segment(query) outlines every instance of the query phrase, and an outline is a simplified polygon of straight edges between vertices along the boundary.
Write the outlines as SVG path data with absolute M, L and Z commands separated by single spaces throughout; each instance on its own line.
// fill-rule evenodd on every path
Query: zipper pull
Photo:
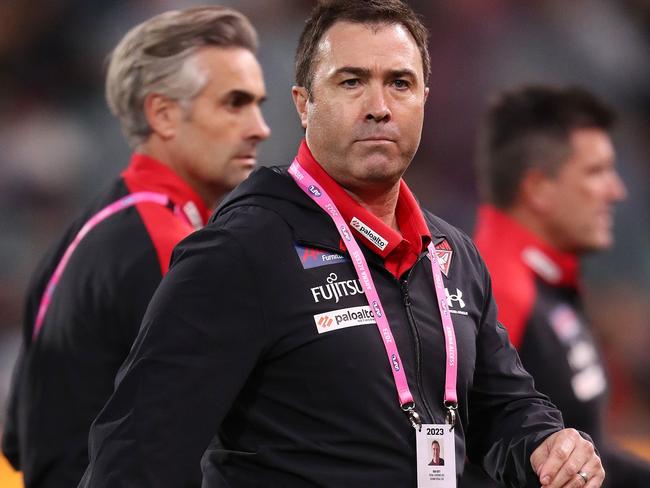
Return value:
M 404 280 L 400 281 L 400 286 L 402 294 L 403 300 L 405 306 L 410 306 L 411 304 L 410 297 L 408 291 L 408 282 L 407 280 Z

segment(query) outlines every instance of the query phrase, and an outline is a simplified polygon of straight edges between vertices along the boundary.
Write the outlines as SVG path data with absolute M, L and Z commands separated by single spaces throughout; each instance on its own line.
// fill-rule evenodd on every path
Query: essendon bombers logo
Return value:
M 441 270 L 444 275 L 448 277 L 448 273 L 450 268 L 451 263 L 453 254 L 453 250 L 446 239 L 444 239 L 438 243 L 434 246 L 436 250 L 436 256 Z

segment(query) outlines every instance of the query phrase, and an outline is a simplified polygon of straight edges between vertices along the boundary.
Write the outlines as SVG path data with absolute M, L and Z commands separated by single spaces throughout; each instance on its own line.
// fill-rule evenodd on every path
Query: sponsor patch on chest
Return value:
M 333 331 L 349 327 L 372 324 L 375 324 L 374 315 L 369 306 L 353 307 L 331 311 L 319 314 L 313 316 L 319 334 Z
M 340 254 L 300 245 L 295 244 L 294 247 L 304 269 L 309 269 L 323 266 L 336 264 L 346 262 L 350 262 L 348 258 Z
M 359 294 L 363 294 L 364 292 L 359 281 L 353 279 L 340 281 L 335 273 L 330 273 L 326 279 L 326 284 L 310 288 L 315 303 L 325 302 L 333 300 L 336 304 L 343 297 L 353 296 Z
M 557 336 L 563 343 L 568 344 L 572 343 L 578 336 L 581 333 L 582 327 L 580 319 L 574 310 L 570 307 L 566 305 L 558 305 L 549 312 L 549 321 L 553 330 Z
M 460 315 L 468 315 L 468 311 L 462 310 L 466 308 L 466 303 L 463 297 L 463 292 L 458 288 L 454 288 L 451 292 L 449 288 L 445 288 L 445 292 L 447 304 L 450 313 Z

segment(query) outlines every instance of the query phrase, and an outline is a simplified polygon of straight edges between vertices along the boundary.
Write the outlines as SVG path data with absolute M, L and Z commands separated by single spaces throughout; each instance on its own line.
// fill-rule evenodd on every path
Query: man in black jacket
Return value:
M 602 424 L 607 392 L 607 381 L 603 363 L 583 309 L 579 285 L 579 258 L 587 253 L 609 248 L 613 242 L 613 206 L 626 197 L 626 189 L 616 170 L 614 148 L 610 133 L 615 116 L 606 104 L 586 90 L 576 87 L 533 86 L 518 87 L 495 96 L 485 116 L 480 140 L 479 161 L 480 182 L 486 203 L 480 208 L 476 232 L 476 243 L 491 273 L 500 321 L 505 325 L 525 367 L 535 379 L 536 386 L 560 408 L 566 425 L 588 433 L 598 445 L 607 473 L 606 486 L 632 488 L 650 487 L 650 465 L 623 451 L 606 438 Z M 488 486 L 469 482 L 465 486 Z
M 23 347 L 14 374 L 8 420 L 3 438 L 3 452 L 15 468 L 23 471 L 26 488 L 72 487 L 78 484 L 88 463 L 87 440 L 91 423 L 112 392 L 115 374 L 130 350 L 150 298 L 168 267 L 173 246 L 207 221 L 211 210 L 226 192 L 249 175 L 255 162 L 255 146 L 270 134 L 258 107 L 265 94 L 261 69 L 254 55 L 257 43 L 255 31 L 246 18 L 236 11 L 215 6 L 163 13 L 130 30 L 113 52 L 107 75 L 107 100 L 135 151 L 129 166 L 111 186 L 86 207 L 40 264 L 28 290 L 23 332 Z
M 203 487 L 265 487 L 454 486 L 466 453 L 496 478 L 512 486 L 599 486 L 605 476 L 592 444 L 573 430 L 564 430 L 559 412 L 533 385 L 497 320 L 488 274 L 470 239 L 455 228 L 420 208 L 401 177 L 419 145 L 429 70 L 426 30 L 411 9 L 398 0 L 332 1 L 316 7 L 302 34 L 296 58 L 297 86 L 291 92 L 306 135 L 290 170 L 261 168 L 229 196 L 211 224 L 176 247 L 171 270 L 152 299 L 136 344 L 118 376 L 118 388 L 90 430 L 91 462 L 80 487 L 181 487 L 200 483 L 192 473 L 202 454 Z M 438 478 L 429 478 L 429 446 L 433 435 L 444 438 L 446 457 Z M 204 451 L 216 433 L 222 444 Z

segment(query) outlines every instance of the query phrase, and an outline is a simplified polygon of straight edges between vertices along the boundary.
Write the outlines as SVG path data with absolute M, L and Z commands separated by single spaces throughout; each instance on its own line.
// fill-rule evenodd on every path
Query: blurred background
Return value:
M 617 208 L 615 248 L 584 260 L 585 288 L 589 313 L 608 363 L 612 384 L 608 428 L 623 444 L 650 458 L 650 0 L 422 0 L 408 2 L 422 15 L 431 32 L 432 75 L 421 147 L 405 178 L 425 207 L 471 234 L 478 200 L 474 181 L 473 148 L 478 120 L 492 92 L 524 82 L 575 83 L 593 90 L 616 108 L 621 118 L 615 134 L 619 169 L 631 196 Z M 163 10 L 208 3 L 183 0 L 7 0 L 0 2 L 0 431 L 13 364 L 19 346 L 24 294 L 29 277 L 43 253 L 85 203 L 128 163 L 130 152 L 117 124 L 108 111 L 103 96 L 105 56 L 130 27 Z M 290 98 L 295 44 L 314 0 L 245 0 L 218 2 L 242 10 L 258 29 L 261 42 L 259 57 L 264 70 L 269 98 L 263 110 L 273 136 L 261 146 L 259 159 L 262 164 L 288 164 L 294 156 L 302 133 Z

